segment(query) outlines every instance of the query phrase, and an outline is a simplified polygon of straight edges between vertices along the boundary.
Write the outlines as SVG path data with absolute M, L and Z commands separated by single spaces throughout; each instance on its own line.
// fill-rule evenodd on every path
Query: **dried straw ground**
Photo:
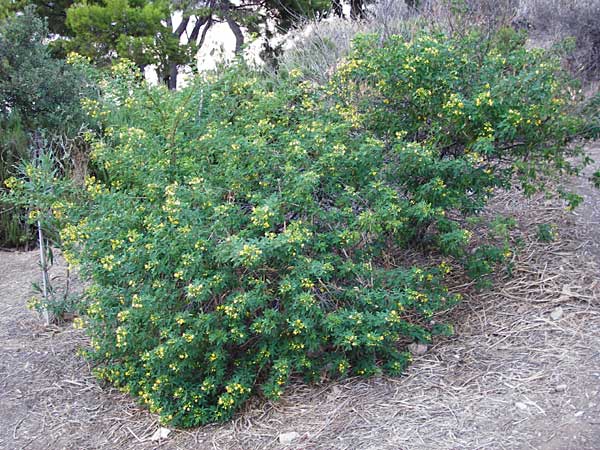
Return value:
M 45 328 L 24 305 L 30 294 L 30 282 L 37 279 L 36 253 L 0 253 L 0 449 L 280 449 L 600 449 L 600 194 L 581 180 L 573 183 L 586 198 L 586 204 L 575 213 L 566 213 L 561 204 L 539 198 L 528 200 L 506 193 L 490 208 L 489 215 L 499 211 L 516 216 L 521 224 L 514 237 L 535 229 L 537 223 L 560 223 L 560 238 L 549 244 L 541 244 L 531 234 L 514 260 L 513 277 L 498 277 L 494 288 L 481 292 L 457 279 L 455 289 L 465 293 L 465 301 L 449 314 L 456 327 L 455 337 L 439 341 L 400 378 L 355 379 L 318 386 L 294 385 L 280 403 L 252 403 L 229 424 L 174 432 L 158 443 L 149 439 L 159 425 L 154 416 L 136 406 L 133 400 L 95 382 L 86 363 L 75 354 L 78 347 L 87 345 L 83 334 L 67 326 Z M 295 431 L 300 435 L 287 447 L 278 442 L 280 433 Z M 600 162 L 600 145 L 590 150 Z

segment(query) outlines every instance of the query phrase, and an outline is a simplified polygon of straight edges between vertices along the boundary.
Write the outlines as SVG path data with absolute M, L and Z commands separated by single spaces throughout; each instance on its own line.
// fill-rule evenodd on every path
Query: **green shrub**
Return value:
M 538 224 L 537 231 L 537 239 L 541 242 L 551 242 L 557 239 L 557 234 L 556 225 L 552 224 Z
M 64 174 L 73 172 L 86 150 L 79 137 L 86 118 L 80 104 L 80 98 L 93 95 L 93 86 L 83 73 L 63 61 L 52 58 L 48 45 L 48 30 L 46 22 L 35 15 L 33 6 L 28 6 L 21 13 L 0 19 L 0 187 L 4 187 L 4 181 L 15 175 L 17 166 L 22 162 L 35 160 L 41 153 L 52 152 L 57 158 L 57 165 Z M 26 224 L 27 211 L 7 207 L 0 203 L 0 246 L 21 246 L 30 242 L 35 234 Z
M 571 98 L 553 60 L 541 52 L 524 50 L 522 41 L 512 35 L 491 41 L 481 53 L 477 35 L 458 40 L 424 34 L 409 42 L 392 37 L 381 47 L 376 37 L 364 36 L 327 86 L 300 82 L 296 71 L 272 78 L 237 67 L 177 92 L 144 86 L 125 63 L 115 68 L 115 78 L 106 81 L 104 99 L 85 103 L 90 115 L 104 122 L 104 135 L 90 136 L 98 176 L 87 180 L 86 195 L 63 189 L 63 198 L 43 201 L 53 212 L 53 220 L 63 221 L 61 234 L 67 259 L 93 282 L 88 291 L 87 327 L 92 338 L 90 355 L 100 363 L 96 374 L 135 396 L 165 420 L 181 427 L 228 419 L 252 394 L 278 398 L 293 375 L 302 375 L 308 382 L 354 374 L 399 373 L 411 359 L 405 345 L 413 341 L 430 342 L 434 333 L 446 333 L 449 327 L 433 326 L 433 317 L 459 300 L 445 288 L 444 278 L 454 264 L 464 264 L 475 276 L 483 276 L 511 253 L 507 247 L 476 246 L 465 219 L 478 214 L 497 187 L 509 186 L 516 175 L 528 192 L 541 187 L 537 175 L 574 170 L 565 160 L 565 145 L 580 124 L 569 112 Z M 403 261 L 406 248 L 443 255 L 436 265 L 411 267 Z M 27 180 L 11 180 L 14 192 L 36 204 L 36 188 Z

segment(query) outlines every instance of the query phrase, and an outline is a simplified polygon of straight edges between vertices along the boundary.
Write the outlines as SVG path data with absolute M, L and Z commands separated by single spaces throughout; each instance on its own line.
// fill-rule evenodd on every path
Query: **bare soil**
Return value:
M 273 404 L 254 401 L 231 422 L 189 430 L 175 430 L 165 439 L 153 442 L 150 438 L 159 426 L 157 418 L 114 389 L 100 384 L 93 378 L 89 365 L 77 355 L 77 349 L 87 345 L 86 335 L 68 325 L 45 327 L 39 317 L 24 306 L 32 294 L 31 283 L 39 279 L 37 252 L 0 252 L 0 449 L 352 449 L 497 449 L 600 450 L 600 193 L 582 178 L 572 184 L 586 200 L 582 207 L 569 214 L 561 203 L 538 197 L 529 200 L 513 194 L 500 195 L 486 214 L 504 213 L 517 217 L 520 225 L 514 234 L 525 242 L 514 258 L 513 276 L 499 276 L 492 289 L 481 291 L 457 279 L 455 290 L 463 292 L 466 300 L 449 315 L 455 325 L 456 335 L 437 342 L 400 378 L 354 379 L 317 386 L 293 385 L 281 401 Z M 539 243 L 533 231 L 539 223 L 558 223 L 560 237 L 551 243 Z M 300 435 L 288 445 L 279 444 L 279 434 L 293 431 Z M 589 148 L 593 158 L 600 162 L 600 145 Z M 56 277 L 65 272 L 60 263 L 52 269 Z M 587 177 L 600 166 L 596 163 L 586 171 Z

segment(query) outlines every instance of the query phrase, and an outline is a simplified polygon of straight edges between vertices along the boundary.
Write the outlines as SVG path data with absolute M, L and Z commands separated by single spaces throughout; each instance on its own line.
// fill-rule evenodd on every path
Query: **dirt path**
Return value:
M 435 345 L 400 378 L 355 379 L 315 387 L 295 386 L 278 404 L 252 404 L 230 424 L 174 432 L 160 443 L 149 440 L 158 426 L 156 418 L 113 389 L 100 386 L 90 374 L 90 368 L 75 352 L 87 342 L 83 334 L 69 327 L 46 327 L 24 306 L 31 295 L 30 283 L 38 278 L 37 253 L 0 253 L 0 449 L 276 449 L 481 449 L 600 450 L 600 193 L 581 180 L 575 184 L 587 202 L 575 213 L 566 214 L 559 205 L 539 198 L 527 200 L 507 196 L 496 201 L 496 210 L 519 216 L 523 227 L 530 229 L 540 222 L 561 222 L 561 238 L 550 244 L 541 244 L 530 238 L 516 258 L 513 276 L 498 283 L 495 289 L 480 293 L 468 286 L 458 287 L 468 294 L 463 304 L 452 313 L 457 327 L 457 336 Z M 278 435 L 293 431 L 300 435 L 288 446 L 279 445 Z M 594 158 L 600 162 L 600 145 L 591 149 Z

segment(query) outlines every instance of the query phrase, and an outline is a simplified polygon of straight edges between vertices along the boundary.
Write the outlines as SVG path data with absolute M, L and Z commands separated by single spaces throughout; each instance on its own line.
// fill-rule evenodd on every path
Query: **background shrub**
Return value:
M 84 177 L 87 164 L 86 149 L 80 137 L 87 119 L 81 108 L 80 99 L 85 96 L 93 96 L 93 85 L 85 74 L 62 61 L 52 58 L 48 46 L 48 30 L 45 21 L 35 15 L 32 7 L 27 7 L 22 14 L 7 17 L 0 21 L 0 186 L 5 187 L 5 181 L 16 174 L 19 164 L 28 161 L 35 161 L 44 153 L 51 153 L 60 172 L 80 179 Z M 0 246 L 20 246 L 30 242 L 33 236 L 25 218 L 29 212 L 0 203 Z
M 354 38 L 359 34 L 377 34 L 382 42 L 392 36 L 397 35 L 409 39 L 415 34 L 424 29 L 442 30 L 449 35 L 456 34 L 463 35 L 477 27 L 487 35 L 491 35 L 500 28 L 523 22 L 516 20 L 519 4 L 519 0 L 433 0 L 413 1 L 381 0 L 368 4 L 368 13 L 360 20 L 349 20 L 336 16 L 329 17 L 325 20 L 305 21 L 288 34 L 286 48 L 280 59 L 280 63 L 284 69 L 291 70 L 295 68 L 301 69 L 303 77 L 320 82 L 328 80 L 339 61 L 349 53 Z

